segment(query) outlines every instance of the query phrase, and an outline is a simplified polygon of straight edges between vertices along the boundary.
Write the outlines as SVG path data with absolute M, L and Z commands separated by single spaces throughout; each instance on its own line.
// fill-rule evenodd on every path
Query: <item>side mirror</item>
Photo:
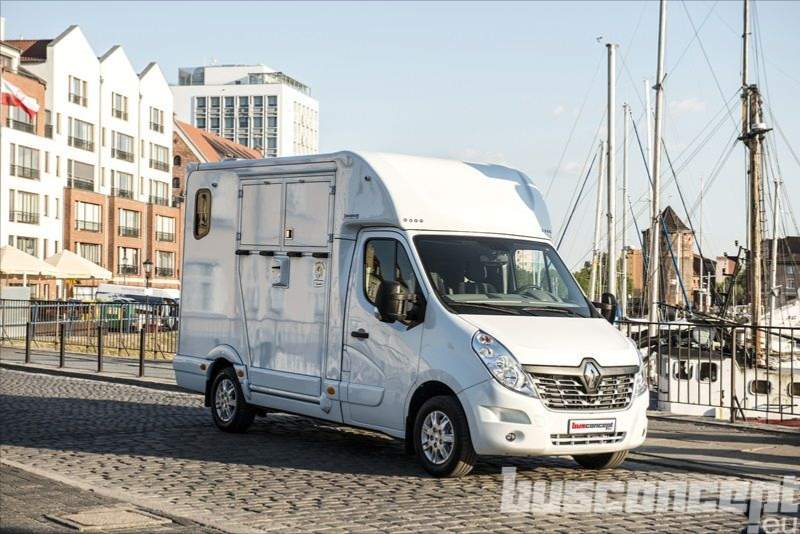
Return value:
M 378 311 L 379 319 L 383 322 L 391 323 L 396 321 L 405 322 L 414 315 L 411 311 L 416 300 L 416 296 L 408 292 L 404 285 L 397 281 L 382 281 L 378 288 L 376 296 L 376 306 Z
M 613 324 L 617 320 L 618 306 L 615 295 L 611 293 L 602 293 L 601 300 L 600 312 L 603 317 Z

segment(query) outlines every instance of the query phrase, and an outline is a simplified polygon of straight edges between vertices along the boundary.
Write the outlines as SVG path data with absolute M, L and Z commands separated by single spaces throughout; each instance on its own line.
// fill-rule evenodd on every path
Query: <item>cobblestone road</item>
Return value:
M 650 483 L 660 480 L 710 480 L 728 478 L 677 471 L 637 462 L 627 462 L 614 472 L 579 471 L 569 459 L 483 459 L 470 476 L 452 481 L 428 478 L 412 458 L 404 455 L 402 444 L 377 434 L 319 423 L 305 418 L 277 414 L 258 420 L 248 433 L 239 436 L 217 432 L 199 396 L 150 390 L 131 386 L 1 370 L 0 377 L 0 453 L 3 461 L 103 495 L 228 531 L 305 530 L 369 531 L 516 530 L 634 532 L 739 531 L 744 523 L 744 515 L 720 512 L 689 514 L 606 514 L 540 515 L 500 513 L 503 465 L 515 465 L 521 478 L 535 480 L 636 480 Z

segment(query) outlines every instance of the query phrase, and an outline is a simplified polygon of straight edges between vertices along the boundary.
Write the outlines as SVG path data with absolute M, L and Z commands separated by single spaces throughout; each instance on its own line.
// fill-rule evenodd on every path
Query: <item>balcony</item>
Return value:
M 155 269 L 155 276 L 165 278 L 173 278 L 175 275 L 175 269 L 171 267 L 158 267 L 158 265 Z
M 9 116 L 6 123 L 7 127 L 21 131 L 29 133 L 35 133 L 35 129 L 34 124 L 16 120 L 12 119 Z
M 81 220 L 77 219 L 75 225 L 75 229 L 79 231 L 100 232 L 102 228 L 102 224 L 98 221 Z
M 151 159 L 149 160 L 150 168 L 151 168 L 167 172 L 169 171 L 169 164 L 165 162 L 157 160 Z
M 68 140 L 68 144 L 73 147 L 81 149 L 92 152 L 94 151 L 94 144 L 92 141 L 80 138 L 70 136 Z
M 121 188 L 111 188 L 111 195 L 115 197 L 125 198 L 130 199 L 134 199 L 134 193 L 131 189 Z
M 157 241 L 168 242 L 175 242 L 175 232 L 166 232 L 156 231 L 155 235 Z
M 163 134 L 164 128 L 163 124 L 158 123 L 154 122 L 150 122 L 150 130 L 158 132 Z
M 28 224 L 39 224 L 39 213 L 30 211 L 11 211 L 11 222 L 23 223 Z
M 132 265 L 120 264 L 118 266 L 117 273 L 123 275 L 139 275 L 139 269 L 137 265 Z
M 74 177 L 68 177 L 68 187 L 78 189 L 90 191 L 94 191 L 94 181 L 92 180 Z
M 164 206 L 168 206 L 170 205 L 169 200 L 168 198 L 159 196 L 151 195 L 150 195 L 149 199 L 149 203 L 152 204 L 160 205 Z
M 136 227 L 120 226 L 119 229 L 119 236 L 123 237 L 127 237 L 138 238 L 140 234 L 140 230 Z
M 47 124 L 44 128 L 44 134 L 46 138 L 52 139 L 53 137 L 53 127 L 51 124 Z
M 114 158 L 130 162 L 134 162 L 134 155 L 132 152 L 128 152 L 115 148 L 111 148 L 111 154 L 112 158 Z
M 78 94 L 74 93 L 70 93 L 69 96 L 69 102 L 77 104 L 86 107 L 87 105 L 87 98 Z
M 126 121 L 128 120 L 128 112 L 123 110 L 117 109 L 112 109 L 112 116 L 119 119 Z
M 11 175 L 19 177 L 37 180 L 40 178 L 40 173 L 39 169 L 17 165 L 11 165 L 10 168 Z

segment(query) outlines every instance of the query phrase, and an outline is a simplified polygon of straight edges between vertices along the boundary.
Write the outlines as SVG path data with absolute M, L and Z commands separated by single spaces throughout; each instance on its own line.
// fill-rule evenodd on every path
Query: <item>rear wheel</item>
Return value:
M 246 431 L 253 421 L 255 416 L 254 410 L 246 404 L 236 373 L 232 367 L 226 367 L 217 374 L 212 385 L 211 396 L 211 406 L 212 416 L 217 427 L 221 430 L 228 432 L 238 433 Z
M 436 396 L 425 402 L 416 415 L 413 436 L 415 452 L 419 460 L 428 473 L 436 477 L 459 477 L 468 474 L 474 467 L 477 457 L 471 442 L 467 420 L 462 408 L 457 400 L 450 396 Z
M 626 458 L 628 454 L 627 450 L 610 453 L 591 454 L 581 455 L 573 455 L 573 459 L 584 468 L 597 470 L 604 469 L 612 469 L 618 467 Z

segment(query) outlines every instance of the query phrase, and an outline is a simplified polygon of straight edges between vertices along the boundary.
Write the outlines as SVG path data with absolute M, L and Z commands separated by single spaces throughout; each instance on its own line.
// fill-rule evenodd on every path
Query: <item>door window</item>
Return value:
M 418 283 L 412 267 L 412 264 L 403 246 L 395 239 L 381 238 L 368 240 L 365 246 L 363 271 L 365 295 L 369 301 L 374 304 L 380 283 L 384 281 L 400 281 L 411 294 L 418 292 Z

